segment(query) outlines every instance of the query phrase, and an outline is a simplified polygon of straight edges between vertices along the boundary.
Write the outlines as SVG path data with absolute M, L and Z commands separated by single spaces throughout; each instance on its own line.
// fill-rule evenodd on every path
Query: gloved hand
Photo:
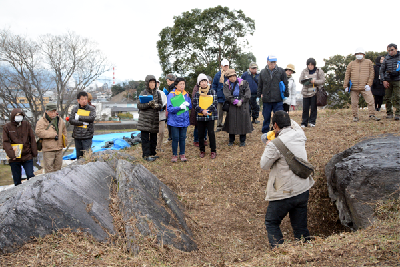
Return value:
M 365 91 L 370 91 L 371 89 L 372 88 L 368 85 L 365 85 Z
M 239 100 L 237 104 L 236 104 L 239 108 L 242 104 L 242 100 Z
M 89 124 L 90 123 L 83 122 L 83 125 L 88 126 Z
M 77 114 L 75 114 L 75 120 L 79 121 L 79 115 Z
M 391 78 L 398 77 L 400 74 L 400 72 L 398 71 L 393 71 L 389 74 Z
M 181 108 L 179 109 L 185 110 L 186 108 L 186 104 L 185 106 L 183 102 L 179 107 Z
M 348 91 L 349 93 L 349 88 L 348 87 L 346 88 L 345 89 L 346 94 Z
M 188 107 L 189 107 L 189 102 L 185 101 L 183 104 Z
M 236 99 L 232 102 L 233 105 L 237 105 L 237 104 L 239 101 L 240 100 Z
M 154 100 L 152 100 L 148 102 L 149 106 L 152 108 L 154 108 L 155 103 L 156 104 Z
M 295 107 L 296 106 L 292 105 L 291 106 L 293 110 L 294 111 L 295 111 Z
M 58 135 L 55 136 L 55 141 L 58 141 Z
M 153 105 L 153 109 L 159 109 L 160 105 L 161 104 L 156 103 Z

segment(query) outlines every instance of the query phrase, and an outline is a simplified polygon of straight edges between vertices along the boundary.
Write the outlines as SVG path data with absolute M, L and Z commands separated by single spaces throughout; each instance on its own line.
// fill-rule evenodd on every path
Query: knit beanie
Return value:
M 206 75 L 202 73 L 200 73 L 197 78 L 197 84 L 200 85 L 200 82 L 203 80 L 207 80 L 208 82 L 208 79 Z

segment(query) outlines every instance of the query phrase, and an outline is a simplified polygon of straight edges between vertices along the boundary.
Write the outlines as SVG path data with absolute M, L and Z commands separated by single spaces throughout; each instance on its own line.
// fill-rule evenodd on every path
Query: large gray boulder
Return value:
M 0 252 L 12 251 L 14 247 L 29 241 L 31 236 L 45 236 L 55 230 L 68 227 L 74 229 L 82 228 L 90 233 L 98 240 L 106 241 L 109 233 L 114 234 L 113 219 L 109 211 L 110 186 L 115 174 L 114 170 L 104 162 L 95 162 L 84 165 L 69 166 L 59 171 L 36 177 L 20 185 L 4 191 L 0 193 Z
M 325 172 L 327 180 L 330 199 L 335 202 L 339 212 L 339 216 L 342 224 L 354 230 L 367 227 L 374 222 L 374 208 L 377 201 L 389 198 L 399 198 L 400 176 L 400 136 L 387 135 L 376 138 L 363 141 L 348 149 L 334 156 L 328 163 L 325 168 Z
M 197 249 L 196 243 L 192 240 L 192 234 L 186 222 L 186 218 L 183 212 L 183 208 L 177 198 L 177 195 L 144 167 L 138 164 L 134 165 L 124 160 L 119 160 L 117 167 L 117 178 L 119 186 L 118 195 L 120 202 L 120 211 L 126 223 L 125 227 L 128 249 L 135 253 L 139 249 L 140 237 L 156 237 L 158 241 L 159 245 L 171 245 L 180 250 L 187 251 L 191 251 Z

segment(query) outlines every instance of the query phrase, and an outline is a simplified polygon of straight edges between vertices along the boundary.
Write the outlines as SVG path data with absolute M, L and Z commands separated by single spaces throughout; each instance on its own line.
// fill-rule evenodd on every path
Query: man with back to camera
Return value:
M 259 78 L 258 86 L 257 97 L 262 98 L 263 104 L 263 110 L 262 112 L 264 119 L 262 130 L 263 133 L 267 133 L 269 130 L 270 121 L 271 117 L 271 111 L 275 112 L 283 109 L 283 100 L 281 94 L 279 85 L 282 80 L 285 87 L 284 97 L 289 97 L 288 82 L 287 76 L 284 70 L 277 66 L 277 57 L 270 55 L 267 60 L 267 66 L 261 72 Z
M 396 108 L 395 116 L 394 119 L 398 121 L 400 118 L 400 52 L 397 51 L 397 45 L 392 43 L 387 46 L 388 53 L 385 57 L 380 69 L 380 78 L 383 82 L 385 89 L 385 97 L 384 97 L 386 108 L 387 115 L 386 118 L 391 120 L 393 117 L 393 111 L 392 107 Z
M 348 86 L 350 79 L 352 82 L 352 84 L 350 92 L 351 96 L 351 104 L 353 115 L 353 121 L 355 122 L 359 121 L 358 112 L 359 95 L 361 93 L 368 105 L 369 118 L 376 121 L 381 120 L 375 116 L 374 99 L 371 91 L 371 87 L 373 82 L 374 77 L 374 73 L 373 64 L 371 60 L 365 58 L 365 52 L 363 48 L 360 47 L 356 49 L 355 54 L 356 59 L 350 62 L 346 70 L 344 84 L 345 92 L 349 92 Z
M 295 238 L 309 240 L 310 235 L 307 226 L 307 208 L 309 196 L 309 189 L 313 186 L 314 182 L 311 176 L 304 179 L 294 174 L 290 168 L 284 156 L 274 144 L 273 142 L 267 140 L 265 149 L 260 161 L 260 165 L 262 169 L 267 170 L 271 169 L 269 175 L 266 192 L 266 196 L 265 200 L 269 202 L 265 218 L 265 223 L 268 234 L 269 242 L 272 248 L 284 242 L 283 237 L 280 227 L 281 222 L 285 216 L 289 213 L 289 215 Z M 291 120 L 288 113 L 284 111 L 276 111 L 272 119 L 273 128 L 275 133 L 275 138 L 279 138 L 294 155 L 307 161 L 307 153 L 305 147 L 306 136 L 301 128 L 295 121 Z
M 82 91 L 77 94 L 77 100 L 78 104 L 73 108 L 69 117 L 69 123 L 74 126 L 72 138 L 73 137 L 75 141 L 75 147 L 77 158 L 78 159 L 83 156 L 85 152 L 89 151 L 92 145 L 92 140 L 94 133 L 94 121 L 96 116 L 96 112 L 94 107 L 88 104 L 88 96 L 86 92 Z
M 259 73 L 257 73 L 257 69 L 258 67 L 256 63 L 255 62 L 251 62 L 247 71 L 242 74 L 241 78 L 245 80 L 249 83 L 249 85 L 251 92 L 251 97 L 249 102 L 250 106 L 250 115 L 252 118 L 252 123 L 256 124 L 260 123 L 257 119 L 259 116 L 259 106 L 257 94 L 258 86 Z
M 226 58 L 221 61 L 221 70 L 215 74 L 212 85 L 212 89 L 216 90 L 218 101 L 217 110 L 218 114 L 217 127 L 216 132 L 218 132 L 222 130 L 223 124 L 223 116 L 226 112 L 223 111 L 222 108 L 225 101 L 225 96 L 223 92 L 223 85 L 228 79 L 225 75 L 225 74 L 229 68 L 229 62 Z

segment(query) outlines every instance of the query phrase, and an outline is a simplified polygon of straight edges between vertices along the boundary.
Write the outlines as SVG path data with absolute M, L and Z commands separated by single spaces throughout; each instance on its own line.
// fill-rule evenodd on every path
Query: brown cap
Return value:
M 228 69 L 225 74 L 225 77 L 228 77 L 229 79 L 229 77 L 234 75 L 237 76 L 236 71 L 235 73 L 235 69 Z
M 292 70 L 294 74 L 295 72 L 295 66 L 292 64 L 288 64 L 286 68 L 285 67 L 285 71 L 288 70 Z
M 249 69 L 256 68 L 258 68 L 257 64 L 255 62 L 251 62 L 249 65 Z

